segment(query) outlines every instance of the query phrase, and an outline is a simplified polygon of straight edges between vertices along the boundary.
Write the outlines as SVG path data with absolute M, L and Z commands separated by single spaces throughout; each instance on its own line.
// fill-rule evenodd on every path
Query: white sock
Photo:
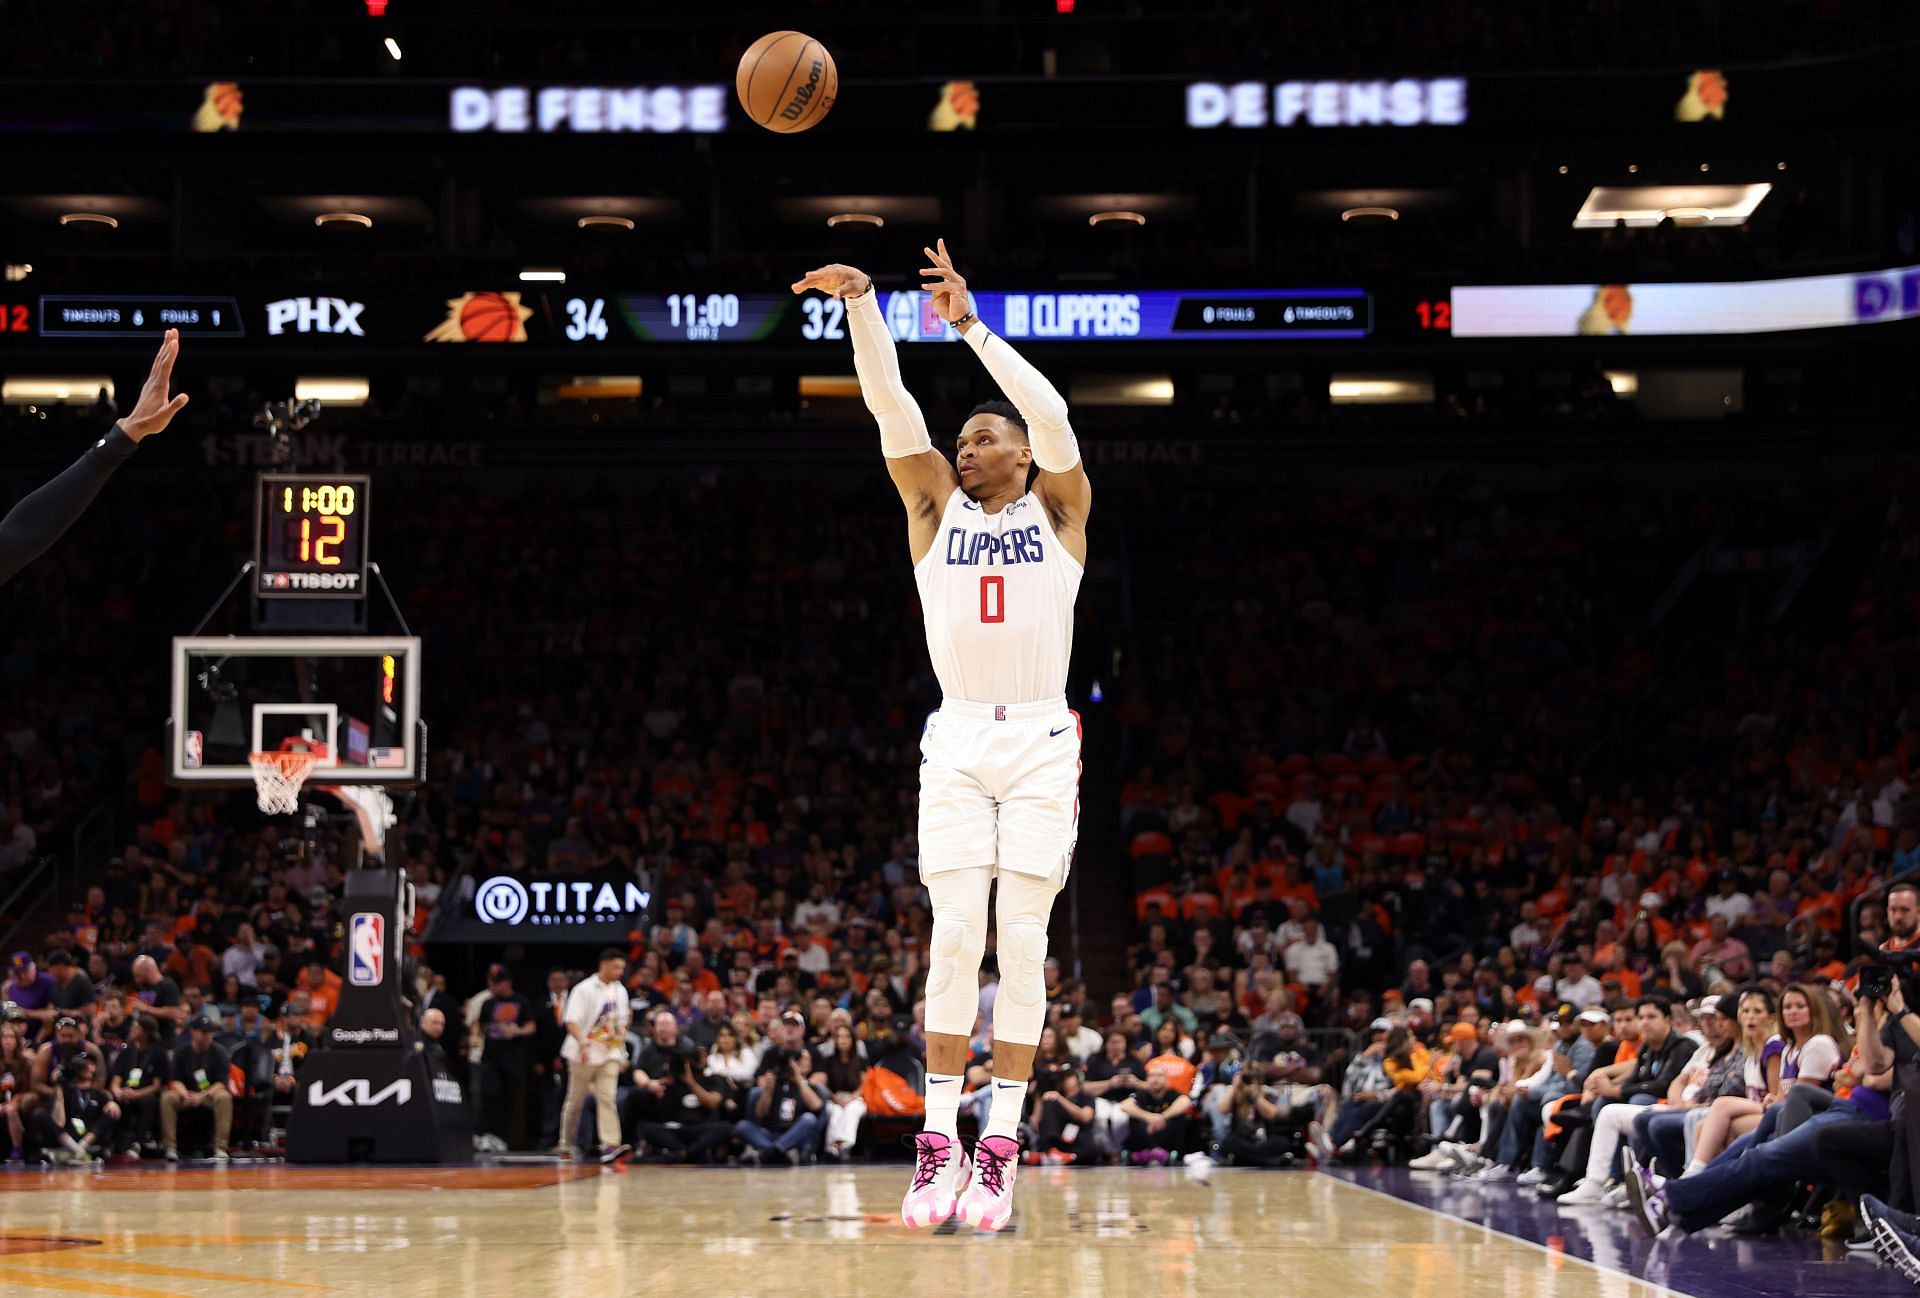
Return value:
M 1027 1084 L 996 1081 L 992 1082 L 993 1090 L 989 1120 L 982 1133 L 982 1137 L 1001 1137 L 1017 1140 L 1019 1124 L 1023 1117 L 1028 1088 Z
M 1694 1176 L 1705 1169 L 1706 1163 L 1698 1159 L 1693 1159 L 1688 1165 L 1682 1174 L 1683 1178 Z
M 962 1096 L 962 1076 L 930 1072 L 927 1076 L 925 1132 L 947 1136 L 951 1140 L 958 1140 L 957 1119 Z

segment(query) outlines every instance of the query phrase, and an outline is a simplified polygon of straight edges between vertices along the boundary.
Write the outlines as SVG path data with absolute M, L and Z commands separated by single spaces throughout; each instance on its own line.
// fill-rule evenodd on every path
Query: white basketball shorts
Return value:
M 947 700 L 928 717 L 921 742 L 919 825 L 919 866 L 923 876 L 983 865 L 1064 884 L 1077 838 L 1081 738 L 1079 717 L 1062 698 L 1038 703 L 994 704 Z

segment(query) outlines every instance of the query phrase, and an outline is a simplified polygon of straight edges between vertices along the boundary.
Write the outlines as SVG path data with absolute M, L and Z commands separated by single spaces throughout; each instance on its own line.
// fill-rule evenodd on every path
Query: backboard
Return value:
M 172 710 L 169 723 L 170 778 L 177 783 L 222 786 L 252 785 L 249 753 L 271 750 L 296 737 L 326 745 L 326 755 L 310 775 L 313 784 L 415 784 L 424 775 L 425 733 L 419 715 L 420 641 L 412 636 L 204 636 L 174 638 L 172 660 Z

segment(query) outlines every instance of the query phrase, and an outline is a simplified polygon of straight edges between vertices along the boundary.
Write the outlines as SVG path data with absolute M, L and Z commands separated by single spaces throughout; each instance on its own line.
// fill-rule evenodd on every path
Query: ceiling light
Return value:
M 566 283 L 566 274 L 564 270 L 555 269 L 530 268 L 519 271 L 519 281 L 524 282 L 539 282 Z
M 1383 404 L 1429 404 L 1434 400 L 1435 392 L 1431 377 L 1423 374 L 1347 374 L 1334 374 L 1329 381 L 1328 390 L 1331 403 L 1338 405 Z
M 557 384 L 556 397 L 562 400 L 599 400 L 638 399 L 643 393 L 643 381 L 640 375 L 600 375 L 596 376 L 576 376 Z
M 826 219 L 826 224 L 830 229 L 843 225 L 866 225 L 878 228 L 885 226 L 884 218 L 876 214 L 864 212 L 842 212 L 829 215 Z
M 1076 375 L 1071 381 L 1069 400 L 1079 406 L 1128 407 L 1167 407 L 1173 404 L 1177 392 L 1171 377 L 1166 375 L 1096 375 Z
M 61 214 L 58 219 L 62 226 L 78 224 L 96 224 L 105 226 L 110 229 L 117 228 L 119 222 L 114 216 L 92 212 L 70 212 Z
M 372 228 L 373 222 L 371 217 L 360 213 L 348 211 L 330 211 L 317 214 L 314 218 L 314 224 L 319 227 L 357 225 L 362 228 Z
M 1639 377 L 1637 372 L 1627 371 L 1608 370 L 1603 373 L 1615 395 L 1623 399 L 1631 399 L 1637 396 L 1639 388 Z
M 7 405 L 56 404 L 92 405 L 103 389 L 111 400 L 114 394 L 114 384 L 110 377 L 23 377 L 9 378 L 0 383 L 0 402 Z
M 1787 169 L 1787 163 L 1784 161 L 1778 161 L 1776 164 L 1776 170 L 1783 171 Z
M 1639 170 L 1637 164 L 1629 163 L 1626 169 L 1629 174 L 1637 174 Z
M 803 398 L 838 399 L 851 399 L 861 397 L 862 391 L 858 375 L 801 375 L 798 381 L 798 393 Z
M 1710 166 L 1707 162 L 1702 162 L 1699 166 L 1699 171 L 1703 173 L 1709 172 Z
M 1565 175 L 1569 173 L 1569 166 L 1563 163 L 1558 166 L 1558 174 Z
M 1341 217 L 1343 222 L 1358 220 L 1365 221 L 1375 220 L 1398 221 L 1400 213 L 1395 208 L 1382 206 L 1360 206 L 1342 210 Z
M 296 377 L 294 395 L 297 400 L 312 400 L 339 406 L 354 407 L 364 405 L 370 393 L 369 381 L 364 377 Z
M 632 218 L 616 215 L 589 215 L 578 218 L 577 227 L 583 230 L 591 228 L 612 228 L 630 231 L 634 229 L 636 224 Z
M 1131 223 L 1142 227 L 1146 222 L 1146 216 L 1138 211 L 1121 209 L 1094 212 L 1088 217 L 1089 226 L 1098 226 L 1105 223 Z
M 1603 186 L 1593 188 L 1572 221 L 1575 229 L 1606 229 L 1623 222 L 1627 227 L 1652 228 L 1666 218 L 1685 225 L 1738 226 L 1746 222 L 1771 189 L 1770 183 L 1744 185 Z
M 33 268 L 31 264 L 23 263 L 10 263 L 5 266 L 5 282 L 20 282 L 30 275 Z
M 402 52 L 396 41 L 393 37 L 387 36 L 384 42 L 386 48 L 391 57 L 396 61 L 402 60 Z

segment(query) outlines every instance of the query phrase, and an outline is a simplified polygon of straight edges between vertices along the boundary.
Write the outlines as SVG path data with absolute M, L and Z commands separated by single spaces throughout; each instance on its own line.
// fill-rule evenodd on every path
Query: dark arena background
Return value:
M 1905 951 L 1920 932 L 1920 331 L 1919 11 L 1902 0 L 1194 0 L 798 0 L 785 7 L 592 0 L 0 0 L 0 1118 L 0 1291 L 34 1295 L 1222 1294 L 1899 1295 L 1920 1282 L 1920 982 Z M 1065 846 L 1072 862 L 1044 929 L 987 931 L 973 1028 L 929 1032 L 928 1001 L 971 1005 L 972 965 L 922 849 L 957 825 L 921 788 L 959 778 L 987 808 L 963 842 L 984 863 Z M 943 653 L 997 671 L 1048 643 L 1080 745 L 1039 840 L 1031 781 L 994 792 L 953 746 L 1058 695 L 957 693 Z M 1018 601 L 1066 569 L 1082 521 L 1085 562 L 1042 626 Z M 991 505 L 1017 510 L 1032 451 L 1031 549 L 1001 543 Z M 886 457 L 904 427 L 887 356 L 933 442 Z M 1039 1041 L 994 1031 L 1044 991 Z M 913 514 L 911 475 L 946 484 Z

